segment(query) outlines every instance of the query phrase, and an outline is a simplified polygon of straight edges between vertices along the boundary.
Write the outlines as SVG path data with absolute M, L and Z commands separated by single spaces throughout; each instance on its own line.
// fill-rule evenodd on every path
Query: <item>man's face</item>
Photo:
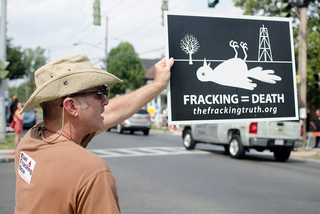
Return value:
M 320 111 L 318 110 L 317 109 L 316 114 L 319 118 L 320 114 Z
M 80 108 L 80 118 L 82 122 L 83 120 L 84 129 L 89 133 L 97 131 L 103 129 L 104 125 L 103 120 L 104 122 L 104 117 L 101 115 L 104 111 L 104 106 L 109 104 L 109 100 L 104 95 L 102 96 L 99 94 L 91 94 L 89 95 L 88 95 L 76 97 L 74 98 L 78 100 L 78 104 Z M 96 87 L 83 91 L 83 93 L 87 93 L 94 92 L 101 90 L 101 86 L 97 87 Z

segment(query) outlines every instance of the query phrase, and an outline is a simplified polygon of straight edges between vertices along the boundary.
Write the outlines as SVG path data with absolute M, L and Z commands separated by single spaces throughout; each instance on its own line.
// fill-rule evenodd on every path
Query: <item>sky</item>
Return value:
M 20 46 L 22 50 L 28 48 L 34 49 L 39 46 L 46 50 L 44 55 L 48 58 L 48 62 L 65 56 L 84 53 L 88 56 L 94 66 L 100 68 L 102 65 L 102 60 L 105 56 L 105 46 L 109 53 L 112 48 L 116 48 L 121 42 L 129 42 L 141 58 L 146 59 L 152 59 L 159 58 L 165 54 L 165 29 L 162 25 L 161 10 L 162 0 L 100 0 L 101 8 L 101 26 L 93 25 L 93 0 L 7 0 L 7 38 L 11 38 L 13 46 Z M 169 11 L 174 12 L 192 12 L 204 14 L 240 15 L 243 13 L 240 8 L 235 8 L 233 0 L 222 0 L 213 8 L 208 8 L 208 0 L 168 0 Z M 106 20 L 108 16 L 108 23 Z

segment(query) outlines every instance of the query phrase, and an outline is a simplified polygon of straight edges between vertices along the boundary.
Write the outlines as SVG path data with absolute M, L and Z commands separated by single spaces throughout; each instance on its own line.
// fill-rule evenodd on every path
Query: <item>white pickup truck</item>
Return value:
M 295 142 L 302 139 L 303 129 L 303 125 L 302 121 L 281 121 L 277 122 L 273 121 L 263 121 L 259 122 L 249 122 L 227 123 L 205 124 L 199 124 L 185 125 L 182 133 L 183 143 L 187 150 L 194 149 L 197 143 L 204 143 L 220 145 L 224 146 L 225 151 L 229 153 L 232 158 L 242 158 L 245 154 L 245 152 L 253 148 L 261 152 L 267 149 L 274 153 L 274 156 L 277 161 L 286 161 L 289 157 L 291 152 L 294 148 Z

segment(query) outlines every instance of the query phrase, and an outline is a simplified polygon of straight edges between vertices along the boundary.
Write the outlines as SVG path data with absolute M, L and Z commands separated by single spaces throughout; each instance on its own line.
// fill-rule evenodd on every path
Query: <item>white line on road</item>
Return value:
M 198 150 L 186 150 L 185 148 L 181 147 L 138 147 L 134 148 L 127 148 L 105 149 L 92 149 L 88 151 L 90 151 L 102 158 L 121 157 L 129 157 L 148 156 L 171 155 L 192 154 L 210 154 L 210 152 Z

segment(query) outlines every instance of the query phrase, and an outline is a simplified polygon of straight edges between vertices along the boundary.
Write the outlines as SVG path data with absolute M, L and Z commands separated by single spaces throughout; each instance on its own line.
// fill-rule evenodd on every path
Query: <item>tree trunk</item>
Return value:
M 189 65 L 192 65 L 193 64 L 192 59 L 192 55 L 193 54 L 189 53 Z

